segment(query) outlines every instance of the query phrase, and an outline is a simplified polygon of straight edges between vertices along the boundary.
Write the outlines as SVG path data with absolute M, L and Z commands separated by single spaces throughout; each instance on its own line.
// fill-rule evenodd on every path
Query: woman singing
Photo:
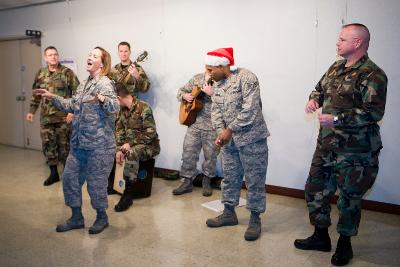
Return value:
M 90 52 L 86 66 L 89 76 L 78 88 L 76 94 L 69 100 L 50 93 L 44 89 L 37 89 L 34 93 L 51 99 L 56 107 L 65 112 L 73 113 L 75 117 L 72 123 L 72 133 L 70 142 L 71 148 L 62 177 L 65 202 L 72 210 L 72 217 L 63 224 L 59 224 L 56 229 L 57 233 L 77 229 L 84 228 L 84 218 L 81 211 L 82 201 L 82 193 L 81 189 L 84 182 L 87 181 L 87 187 L 91 200 L 92 207 L 97 211 L 96 221 L 89 229 L 89 234 L 96 234 L 102 232 L 108 225 L 108 218 L 106 212 L 108 206 L 107 195 L 107 179 L 113 165 L 115 150 L 115 139 L 114 135 L 115 121 L 115 116 L 119 109 L 119 105 L 112 82 L 107 76 L 110 70 L 111 62 L 110 54 L 101 47 L 96 47 Z

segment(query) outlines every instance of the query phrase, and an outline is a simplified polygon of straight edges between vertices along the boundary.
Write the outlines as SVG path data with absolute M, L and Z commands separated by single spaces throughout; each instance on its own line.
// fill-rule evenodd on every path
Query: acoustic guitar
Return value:
M 183 99 L 180 105 L 179 120 L 179 122 L 183 125 L 189 126 L 192 125 L 195 121 L 197 116 L 197 112 L 201 110 L 203 108 L 203 104 L 199 96 L 202 92 L 200 88 L 196 86 L 192 88 L 192 92 L 191 93 L 193 97 L 194 98 L 192 102 L 189 102 Z
M 202 97 L 204 93 L 202 91 L 200 87 L 196 86 L 194 86 L 191 93 L 193 97 L 193 101 L 191 102 L 185 101 L 187 100 L 182 100 L 181 105 L 180 103 L 179 122 L 183 125 L 189 126 L 192 125 L 196 120 L 197 114 L 203 107 Z M 213 81 L 210 77 L 207 81 L 207 84 L 212 85 L 213 85 Z

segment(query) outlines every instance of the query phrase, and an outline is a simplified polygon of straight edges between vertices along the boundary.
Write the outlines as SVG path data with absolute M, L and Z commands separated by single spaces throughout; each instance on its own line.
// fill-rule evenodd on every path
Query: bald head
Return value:
M 342 27 L 342 29 L 346 29 L 353 38 L 358 39 L 361 41 L 361 48 L 365 50 L 366 51 L 368 50 L 370 38 L 370 33 L 368 29 L 365 25 L 357 23 L 353 23 L 351 24 L 347 24 Z

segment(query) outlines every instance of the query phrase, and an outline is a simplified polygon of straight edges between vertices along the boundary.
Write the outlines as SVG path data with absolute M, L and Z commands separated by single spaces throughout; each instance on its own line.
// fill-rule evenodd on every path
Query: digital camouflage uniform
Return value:
M 131 148 L 128 152 L 123 173 L 125 179 L 129 179 L 132 182 L 137 179 L 137 175 L 139 170 L 139 162 L 153 158 L 160 153 L 160 148 L 158 136 L 156 130 L 156 124 L 150 106 L 145 102 L 138 100 L 134 97 L 130 108 L 123 107 L 119 114 L 119 118 L 116 125 L 116 135 L 117 151 L 124 143 L 129 143 Z
M 211 97 L 202 92 L 200 96 L 204 107 L 197 113 L 196 121 L 188 127 L 183 144 L 182 163 L 180 174 L 181 178 L 193 179 L 197 174 L 197 164 L 201 150 L 203 148 L 204 160 L 202 166 L 203 174 L 209 177 L 214 177 L 216 174 L 216 165 L 219 148 L 215 145 L 216 133 L 211 122 L 211 103 L 212 105 Z M 196 86 L 201 88 L 206 81 L 205 78 L 205 73 L 201 73 L 196 75 L 184 86 L 178 90 L 177 99 L 181 101 L 184 94 L 192 92 L 192 88 Z
M 310 99 L 314 99 L 322 108 L 322 113 L 338 116 L 339 121 L 338 126 L 320 128 L 315 152 L 312 161 L 309 175 L 305 187 L 305 195 L 308 207 L 311 224 L 320 227 L 327 227 L 331 225 L 330 213 L 331 209 L 330 204 L 331 199 L 338 187 L 339 191 L 339 199 L 337 204 L 339 211 L 339 221 L 336 229 L 341 235 L 352 236 L 357 234 L 361 216 L 361 205 L 362 197 L 373 184 L 378 172 L 378 156 L 382 146 L 378 122 L 383 118 L 385 108 L 387 85 L 387 77 L 383 71 L 365 55 L 357 62 L 349 67 L 345 67 L 346 60 L 340 60 L 334 63 L 323 76 L 310 95 Z
M 65 112 L 70 112 L 74 113 L 75 117 L 72 124 L 71 145 L 71 150 L 67 160 L 64 172 L 62 176 L 63 180 L 63 187 L 65 202 L 69 207 L 81 207 L 82 203 L 82 193 L 81 188 L 86 179 L 87 187 L 91 199 L 91 203 L 94 209 L 104 209 L 108 207 L 107 196 L 107 177 L 111 170 L 114 158 L 115 150 L 115 138 L 114 134 L 115 122 L 115 117 L 119 110 L 119 104 L 117 99 L 113 82 L 104 76 L 98 76 L 94 78 L 85 80 L 78 88 L 76 93 L 72 98 L 67 99 L 57 96 L 52 101 L 54 106 Z M 105 96 L 105 101 L 101 104 L 96 97 L 96 93 Z
M 232 129 L 232 138 L 229 143 L 221 148 L 223 174 L 224 178 L 222 181 L 222 203 L 234 207 L 238 205 L 242 186 L 243 177 L 245 177 L 247 189 L 247 208 L 251 211 L 259 213 L 264 212 L 266 207 L 265 184 L 268 161 L 268 154 L 267 137 L 270 135 L 262 113 L 262 105 L 260 95 L 260 89 L 257 77 L 251 72 L 245 69 L 240 68 L 230 73 L 229 77 L 214 84 L 215 91 L 212 97 L 212 121 L 218 135 L 226 128 Z
M 60 111 L 47 99 L 42 99 L 40 95 L 33 94 L 30 106 L 30 113 L 34 114 L 40 106 L 40 120 L 41 128 L 40 132 L 42 141 L 42 149 L 48 165 L 52 166 L 58 164 L 59 162 L 64 163 L 68 155 L 69 149 L 69 140 L 71 129 L 70 124 L 66 123 L 65 120 L 67 113 Z M 59 64 L 55 72 L 50 72 L 48 67 L 41 68 L 36 75 L 32 88 L 35 89 L 39 88 L 48 90 L 50 92 L 65 98 L 71 98 L 79 84 L 79 82 L 72 70 L 60 64 Z
M 149 90 L 150 84 L 149 80 L 146 74 L 143 69 L 140 65 L 135 63 L 135 67 L 136 67 L 140 75 L 139 79 L 137 80 L 130 74 L 129 73 L 127 77 L 123 82 L 123 83 L 126 87 L 132 96 L 138 97 L 139 92 L 145 92 Z M 110 74 L 111 79 L 115 81 L 116 82 L 119 80 L 122 75 L 121 74 L 124 69 L 129 67 L 129 65 L 122 65 L 122 63 L 119 63 L 112 68 Z

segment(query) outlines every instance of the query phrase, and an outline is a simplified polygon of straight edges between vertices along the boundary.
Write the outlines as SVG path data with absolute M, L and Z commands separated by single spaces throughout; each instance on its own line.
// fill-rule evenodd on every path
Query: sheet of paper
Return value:
M 116 163 L 115 175 L 114 180 L 114 184 L 113 186 L 114 190 L 122 194 L 124 192 L 125 188 L 125 181 L 123 177 L 123 171 L 125 162 L 124 160 L 123 165 Z
M 217 212 L 221 212 L 224 210 L 224 206 L 221 202 L 221 200 L 216 200 L 208 202 L 207 202 L 200 205 L 202 206 L 209 209 L 214 211 Z M 245 206 L 246 204 L 246 199 L 240 198 L 238 207 Z

